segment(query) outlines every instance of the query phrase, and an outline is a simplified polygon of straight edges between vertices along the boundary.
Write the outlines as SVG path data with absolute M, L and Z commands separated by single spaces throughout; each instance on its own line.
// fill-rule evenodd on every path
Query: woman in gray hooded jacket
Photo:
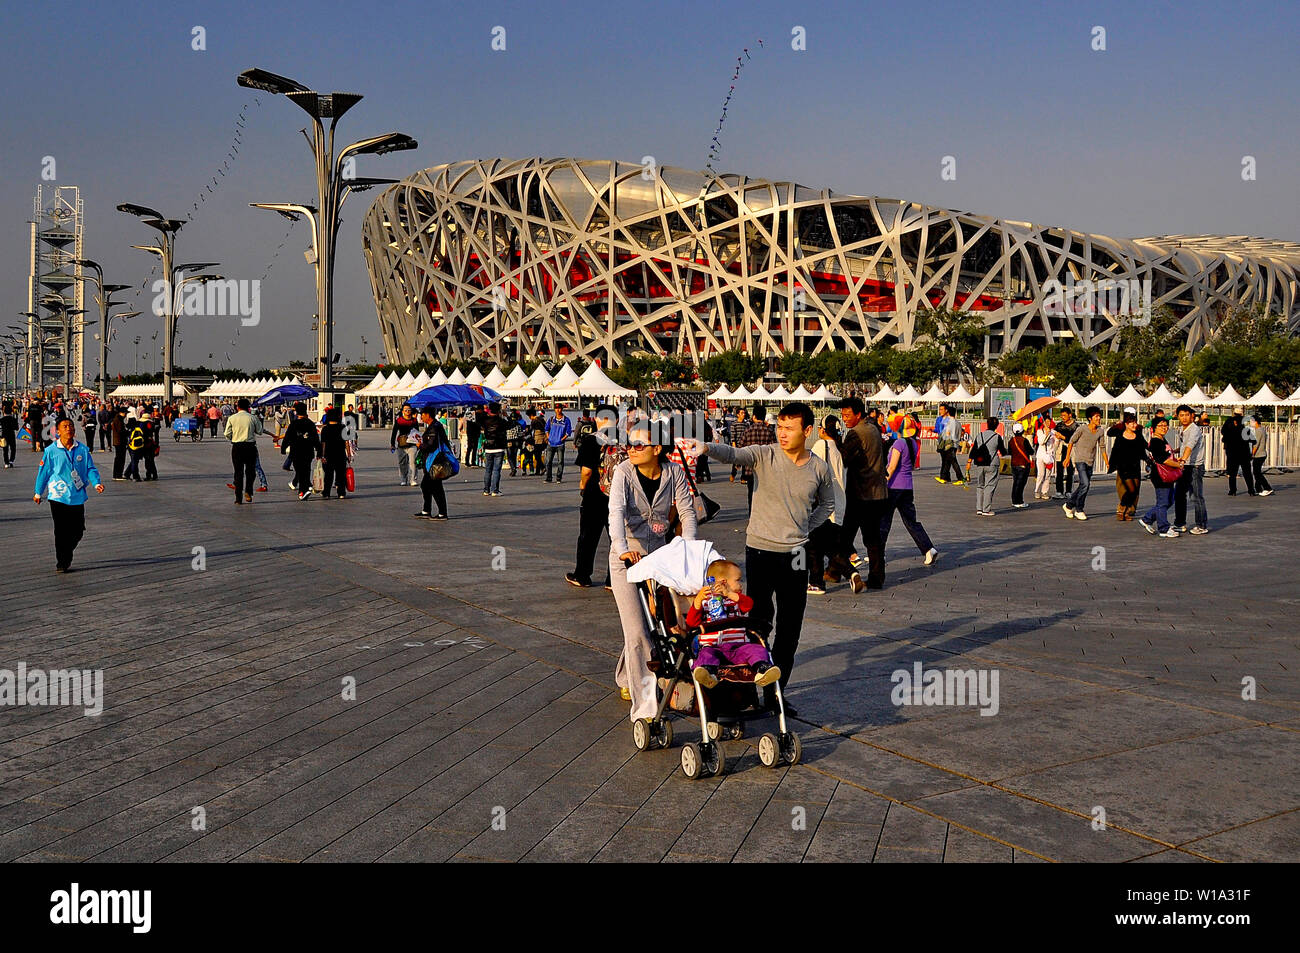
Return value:
M 616 600 L 624 636 L 624 649 L 615 672 L 617 683 L 631 703 L 630 720 L 653 718 L 657 712 L 655 679 L 648 666 L 652 646 L 634 584 L 628 581 L 625 560 L 633 563 L 664 545 L 675 515 L 681 522 L 680 535 L 687 540 L 696 539 L 697 517 L 684 470 L 667 460 L 664 447 L 651 441 L 650 426 L 633 424 L 628 435 L 628 459 L 616 467 L 610 486 L 608 531 L 611 541 L 609 560 L 611 586 Z

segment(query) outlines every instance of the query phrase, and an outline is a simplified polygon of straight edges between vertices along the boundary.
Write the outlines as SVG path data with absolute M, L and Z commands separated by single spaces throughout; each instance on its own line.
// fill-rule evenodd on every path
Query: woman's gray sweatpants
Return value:
M 992 509 L 994 494 L 999 475 L 999 466 L 995 465 L 973 467 L 975 478 L 973 482 L 976 500 L 976 512 L 981 512 Z

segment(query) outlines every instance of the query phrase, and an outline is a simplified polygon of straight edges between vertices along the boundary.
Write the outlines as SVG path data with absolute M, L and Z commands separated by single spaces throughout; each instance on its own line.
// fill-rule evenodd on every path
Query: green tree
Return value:
M 701 362 L 699 366 L 700 376 L 706 381 L 716 384 L 725 384 L 729 387 L 751 383 L 763 376 L 765 369 L 764 361 L 760 358 L 752 356 L 738 350 L 733 349 L 724 351 Z M 788 379 L 791 375 L 785 370 L 787 362 L 799 358 L 807 360 L 806 355 L 790 354 L 783 358 L 781 366 Z
M 1074 340 L 1053 342 L 1039 351 L 1038 374 L 1048 378 L 1048 385 L 1055 390 L 1062 390 L 1068 385 L 1072 385 L 1083 394 L 1091 389 L 1091 375 L 1095 354 Z
M 950 373 L 959 373 L 974 376 L 976 369 L 982 362 L 983 344 L 987 331 L 984 318 L 978 315 L 944 306 L 920 310 L 916 313 L 914 346 L 929 343 L 935 346 L 943 359 L 942 365 Z

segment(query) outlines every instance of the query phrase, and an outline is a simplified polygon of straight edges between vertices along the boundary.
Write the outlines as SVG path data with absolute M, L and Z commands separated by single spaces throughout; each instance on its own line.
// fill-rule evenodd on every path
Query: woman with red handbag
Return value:
M 1180 535 L 1171 528 L 1168 516 L 1169 507 L 1173 504 L 1174 488 L 1180 474 L 1180 465 L 1178 459 L 1171 451 L 1166 439 L 1169 427 L 1168 419 L 1158 418 L 1154 423 L 1151 440 L 1148 445 L 1148 454 L 1151 465 L 1151 481 L 1156 494 L 1156 502 L 1139 521 L 1147 533 L 1165 538 L 1176 538 Z

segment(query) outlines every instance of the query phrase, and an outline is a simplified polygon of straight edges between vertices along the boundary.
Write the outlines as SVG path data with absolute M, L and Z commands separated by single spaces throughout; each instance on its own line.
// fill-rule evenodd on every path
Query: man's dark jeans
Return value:
M 773 663 L 781 669 L 780 683 L 783 691 L 789 680 L 800 637 L 807 600 L 808 576 L 805 553 L 773 552 L 746 547 L 745 571 L 747 592 L 755 602 L 749 617 L 761 631 L 775 623 L 770 640 Z

